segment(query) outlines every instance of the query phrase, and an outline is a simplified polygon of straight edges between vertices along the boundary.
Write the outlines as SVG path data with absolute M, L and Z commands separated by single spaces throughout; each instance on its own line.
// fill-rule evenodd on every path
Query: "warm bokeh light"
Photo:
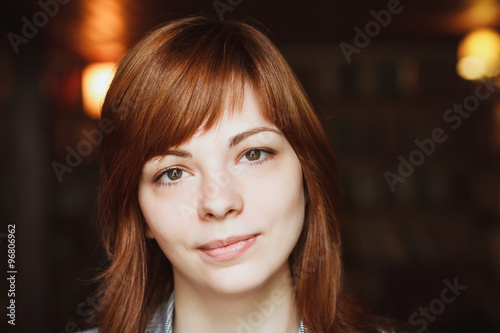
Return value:
M 466 13 L 466 19 L 470 25 L 477 25 L 475 26 L 488 25 L 494 23 L 498 20 L 499 14 L 499 8 L 497 0 L 468 0 L 469 7 Z
M 500 34 L 495 30 L 486 28 L 482 28 L 474 31 L 465 36 L 460 43 L 458 51 L 458 56 L 457 73 L 463 78 L 469 80 L 476 80 L 485 77 L 500 75 Z
M 500 4 L 498 0 L 461 0 L 455 2 L 455 8 L 449 4 L 450 9 L 448 14 L 434 16 L 433 19 L 437 21 L 436 25 L 442 30 L 451 33 L 465 34 L 476 29 L 487 27 L 496 27 L 500 21 Z
M 88 62 L 115 62 L 119 60 L 142 31 L 140 27 L 144 21 L 142 13 L 147 10 L 148 6 L 142 2 L 131 0 L 86 0 L 84 1 L 74 1 L 73 10 L 61 16 L 61 20 L 54 20 L 54 33 L 61 38 L 64 43 L 84 58 Z
M 457 65 L 457 70 L 459 75 L 463 78 L 469 80 L 477 80 L 485 77 L 498 75 L 500 72 L 500 58 L 496 56 L 480 56 L 472 55 L 460 59 Z
M 86 114 L 95 119 L 99 118 L 103 101 L 112 79 L 114 75 L 115 63 L 109 62 L 104 63 L 94 63 L 87 66 L 84 68 L 82 76 L 82 97 L 84 110 Z

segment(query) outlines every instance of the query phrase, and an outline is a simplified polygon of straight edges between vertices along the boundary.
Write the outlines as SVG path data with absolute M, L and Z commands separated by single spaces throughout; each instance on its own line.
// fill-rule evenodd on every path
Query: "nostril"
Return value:
M 209 220 L 223 220 L 225 217 L 238 215 L 243 207 L 243 199 L 237 190 L 228 186 L 221 189 L 220 187 L 218 192 L 213 195 L 205 195 L 201 197 L 199 204 L 199 215 L 202 219 Z
M 215 215 L 211 213 L 206 213 L 205 217 L 209 219 L 211 219 L 215 218 Z
M 224 220 L 224 218 L 229 217 L 233 217 L 237 215 L 238 214 L 238 210 L 234 209 L 228 209 L 225 214 L 217 214 L 213 212 L 205 212 L 204 216 L 202 217 L 206 220 Z
M 231 209 L 227 211 L 226 214 L 227 215 L 236 215 L 237 213 L 238 212 L 234 209 Z

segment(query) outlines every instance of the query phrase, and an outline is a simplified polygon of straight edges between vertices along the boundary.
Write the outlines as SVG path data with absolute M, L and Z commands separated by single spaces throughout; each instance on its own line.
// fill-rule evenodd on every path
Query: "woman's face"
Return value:
M 139 202 L 148 227 L 147 236 L 155 239 L 173 266 L 174 284 L 227 295 L 251 291 L 263 286 L 284 271 L 288 271 L 288 258 L 299 237 L 303 226 L 305 206 L 301 167 L 298 159 L 290 144 L 277 127 L 262 117 L 254 92 L 247 88 L 241 110 L 232 113 L 226 112 L 220 123 L 204 134 L 197 133 L 186 143 L 171 149 L 167 155 L 148 161 L 143 168 L 139 189 Z

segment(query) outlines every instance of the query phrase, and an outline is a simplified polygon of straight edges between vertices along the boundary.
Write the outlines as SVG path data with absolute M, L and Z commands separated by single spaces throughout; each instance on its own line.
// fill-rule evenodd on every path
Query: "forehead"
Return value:
M 216 123 L 209 128 L 203 124 L 199 127 L 196 133 L 182 143 L 171 147 L 163 154 L 158 155 L 149 160 L 144 166 L 145 170 L 162 162 L 165 157 L 172 151 L 181 151 L 188 152 L 191 157 L 192 152 L 196 155 L 203 151 L 215 149 L 214 151 L 225 151 L 242 140 L 254 145 L 265 145 L 272 141 L 276 134 L 282 135 L 281 131 L 271 121 L 267 120 L 260 109 L 258 99 L 251 88 L 245 91 L 244 98 L 238 107 L 225 109 Z M 243 137 L 243 139 L 235 139 L 239 137 Z
M 228 105 L 224 110 L 219 120 L 209 128 L 207 128 L 203 124 L 193 136 L 186 141 L 186 143 L 200 139 L 206 139 L 207 137 L 228 138 L 250 129 L 261 127 L 267 127 L 278 130 L 278 128 L 270 121 L 266 119 L 261 109 L 258 98 L 253 89 L 248 87 L 244 92 L 244 97 L 241 103 L 236 104 L 233 108 Z

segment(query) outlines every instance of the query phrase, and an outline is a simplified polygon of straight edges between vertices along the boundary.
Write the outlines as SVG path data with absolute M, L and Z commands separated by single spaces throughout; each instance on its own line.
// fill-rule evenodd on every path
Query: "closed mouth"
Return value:
M 234 236 L 223 239 L 214 240 L 199 247 L 199 249 L 204 250 L 210 250 L 224 247 L 237 243 L 241 241 L 245 241 L 253 238 L 257 236 L 259 234 L 248 234 L 246 235 Z

